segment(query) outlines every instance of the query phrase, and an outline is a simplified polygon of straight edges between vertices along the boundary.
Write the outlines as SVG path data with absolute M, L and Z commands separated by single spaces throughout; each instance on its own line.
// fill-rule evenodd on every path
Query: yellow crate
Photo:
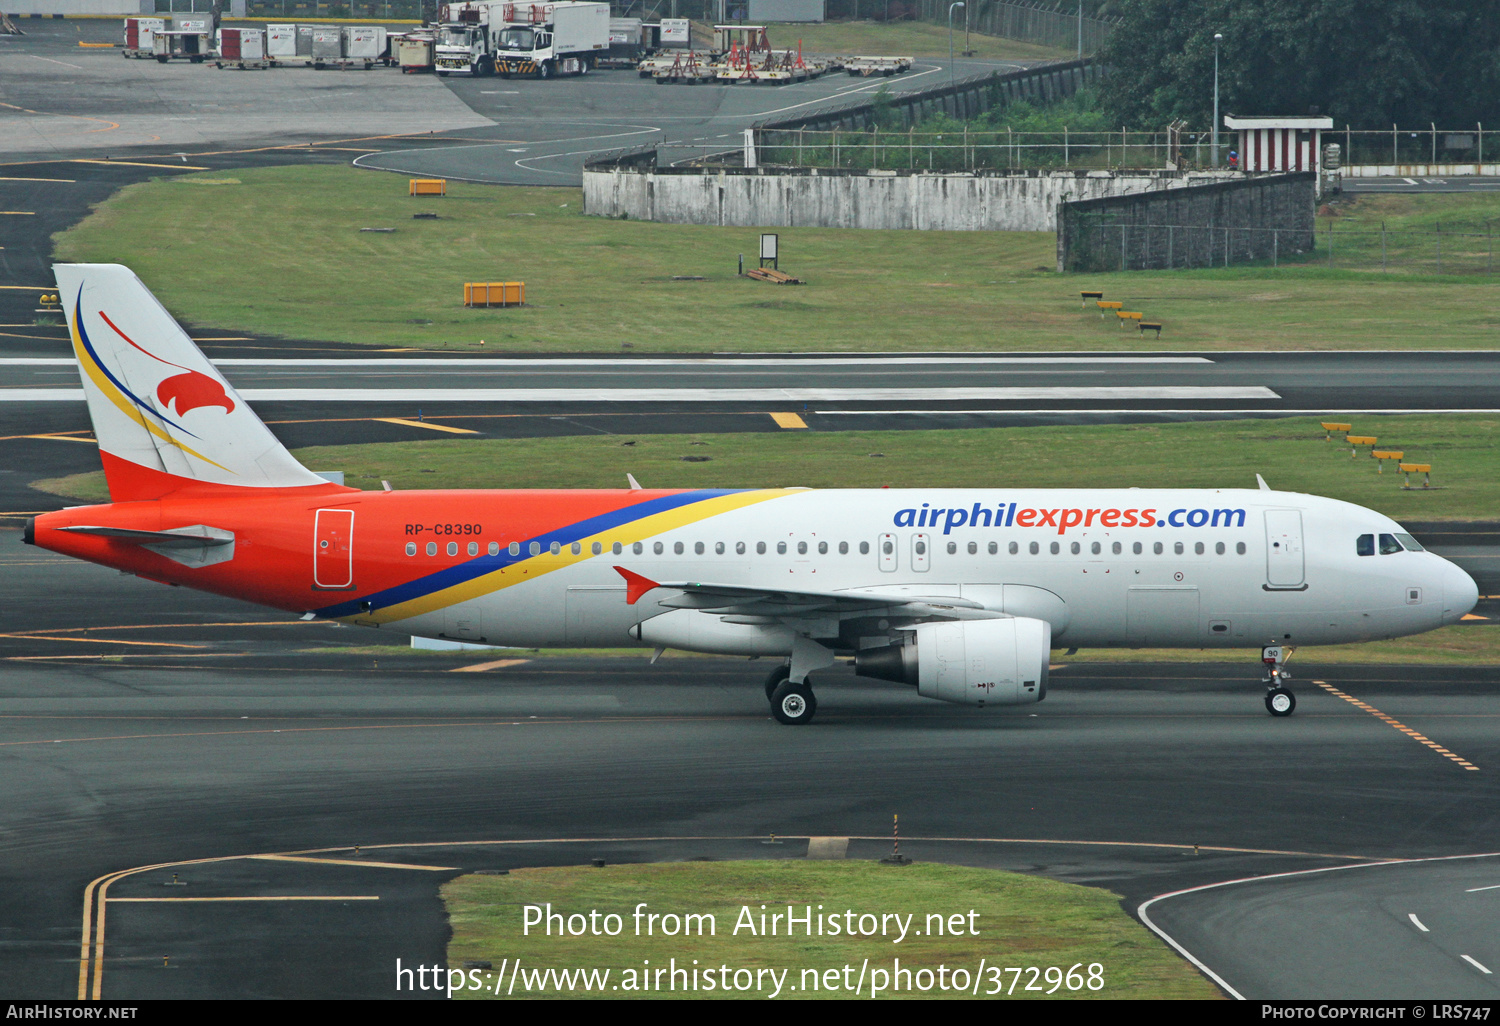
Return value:
M 440 179 L 409 179 L 409 196 L 431 195 L 446 196 L 446 180 Z
M 490 283 L 464 283 L 464 305 L 474 307 L 522 305 L 525 303 L 525 282 L 492 282 Z

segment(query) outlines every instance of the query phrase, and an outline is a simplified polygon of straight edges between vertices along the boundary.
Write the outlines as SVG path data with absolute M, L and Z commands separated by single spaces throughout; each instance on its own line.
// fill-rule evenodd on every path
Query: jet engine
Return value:
M 1051 645 L 1051 626 L 1047 621 L 1023 617 L 921 624 L 913 629 L 914 639 L 905 644 L 861 651 L 855 659 L 856 674 L 917 685 L 921 696 L 954 703 L 981 706 L 989 704 L 1019 704 L 1040 701 L 1045 697 Z

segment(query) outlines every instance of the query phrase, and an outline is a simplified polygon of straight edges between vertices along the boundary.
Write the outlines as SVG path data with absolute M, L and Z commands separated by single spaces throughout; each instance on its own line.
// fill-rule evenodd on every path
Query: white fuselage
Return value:
M 1304 494 L 1248 490 L 1184 490 L 884 489 L 795 491 L 619 545 L 606 540 L 595 555 L 589 541 L 551 553 L 545 540 L 528 573 L 514 583 L 387 625 L 416 634 L 518 646 L 617 647 L 634 644 L 627 630 L 658 615 L 684 615 L 659 604 L 660 591 L 629 605 L 617 565 L 656 581 L 691 581 L 805 592 L 875 592 L 904 600 L 950 597 L 977 603 L 986 609 L 1048 621 L 1056 645 L 1072 647 L 1257 647 L 1272 643 L 1331 644 L 1415 634 L 1457 621 L 1473 606 L 1478 593 L 1471 578 L 1456 566 L 1424 550 L 1359 555 L 1359 536 L 1399 535 L 1403 529 L 1384 515 L 1344 502 Z M 804 634 L 842 652 L 887 643 L 894 634 L 880 619 L 846 617 L 810 626 Z M 767 629 L 715 623 L 714 639 L 686 647 L 765 654 Z

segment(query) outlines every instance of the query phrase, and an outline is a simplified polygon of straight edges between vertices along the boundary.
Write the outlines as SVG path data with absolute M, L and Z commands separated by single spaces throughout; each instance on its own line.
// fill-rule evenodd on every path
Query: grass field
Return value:
M 948 58 L 949 38 L 946 26 L 910 21 L 885 23 L 870 21 L 832 21 L 819 24 L 768 24 L 767 29 L 772 48 L 794 49 L 800 39 L 804 53 L 832 55 L 903 56 Z M 1072 59 L 1075 52 L 1016 40 L 971 33 L 968 45 L 976 59 Z M 958 56 L 965 48 L 961 13 L 955 22 L 954 51 Z M 693 25 L 695 41 L 712 39 L 712 25 L 696 21 Z
M 609 969 L 609 977 L 590 995 L 579 986 L 526 989 L 527 997 L 725 997 L 720 983 L 740 970 L 747 989 L 731 988 L 728 997 L 771 998 L 775 982 L 763 973 L 764 990 L 748 984 L 758 968 L 782 973 L 782 998 L 850 998 L 861 967 L 894 976 L 895 959 L 912 974 L 913 988 L 880 997 L 970 996 L 980 962 L 1002 968 L 998 985 L 1010 998 L 1043 997 L 1057 979 L 1054 997 L 1214 999 L 1221 996 L 1204 978 L 1120 909 L 1118 897 L 1104 890 L 1011 873 L 933 864 L 891 867 L 872 862 L 700 862 L 513 870 L 508 876 L 460 876 L 442 887 L 453 932 L 446 958 L 451 967 L 483 959 L 495 968 L 471 978 L 492 990 L 503 960 L 520 960 L 520 969 Z M 911 915 L 907 937 L 895 944 L 894 936 L 785 936 L 786 906 L 802 917 L 807 909 L 858 926 L 863 913 Z M 524 905 L 549 905 L 559 915 L 598 913 L 599 931 L 619 929 L 619 936 L 543 936 L 538 926 L 523 934 Z M 659 921 L 637 933 L 633 913 L 642 901 L 644 913 L 713 916 L 713 936 L 701 918 L 694 936 L 661 936 Z M 668 990 L 666 972 L 645 991 L 641 986 L 646 966 L 668 969 L 675 966 L 714 972 L 715 989 L 698 988 Z M 917 969 L 936 971 L 939 965 L 968 975 L 961 989 L 916 991 Z M 938 935 L 932 917 L 960 915 L 961 935 Z M 784 915 L 776 936 L 759 935 L 761 909 Z M 1043 969 L 1036 977 L 1024 972 L 1012 994 L 1008 966 Z M 988 970 L 977 983 L 982 994 L 997 985 Z M 1099 965 L 1097 990 L 1088 989 L 1090 966 Z M 881 976 L 866 971 L 862 997 Z M 467 989 L 454 997 L 481 998 L 495 995 Z M 750 935 L 741 916 L 749 916 L 758 933 Z M 1064 974 L 1077 967 L 1071 990 Z M 1053 979 L 1046 979 L 1045 968 L 1059 967 Z M 895 920 L 884 920 L 891 932 L 899 929 Z M 619 915 L 618 927 L 603 917 Z
M 581 215 L 581 191 L 452 184 L 448 198 L 408 198 L 403 177 L 342 167 L 291 167 L 218 172 L 129 186 L 56 241 L 58 259 L 129 263 L 179 318 L 219 330 L 390 346 L 511 352 L 630 351 L 939 351 L 1196 349 L 1480 348 L 1493 346 L 1500 323 L 1493 278 L 1418 276 L 1331 270 L 1317 266 L 1076 275 L 1056 273 L 1052 233 L 878 231 L 780 228 L 783 267 L 810 284 L 777 287 L 736 276 L 738 255 L 754 260 L 759 230 L 605 220 Z M 1124 330 L 1080 308 L 1078 292 L 1097 288 L 1167 326 L 1160 341 Z M 464 281 L 526 281 L 528 307 L 474 311 L 460 305 Z M 1388 224 L 1429 217 L 1449 197 L 1380 197 Z M 1466 218 L 1500 211 L 1500 197 L 1463 198 Z M 439 221 L 413 221 L 416 211 L 438 211 Z M 361 233 L 363 227 L 395 227 L 392 233 Z
M 1403 491 L 1398 473 L 1376 474 L 1375 461 L 1328 442 L 1314 418 L 1167 424 L 1037 427 L 949 431 L 729 433 L 631 436 L 599 435 L 539 439 L 443 440 L 306 448 L 295 453 L 304 464 L 320 470 L 343 470 L 350 485 L 375 489 L 383 479 L 400 488 L 623 487 L 627 471 L 649 487 L 1117 487 L 1254 488 L 1258 472 L 1276 489 L 1320 494 L 1376 509 L 1398 520 L 1493 518 L 1500 509 L 1500 417 L 1480 415 L 1372 416 L 1354 423 L 1415 460 L 1432 463 L 1437 490 Z M 42 490 L 86 501 L 104 500 L 103 471 L 33 483 Z M 706 462 L 684 462 L 684 456 L 706 457 Z

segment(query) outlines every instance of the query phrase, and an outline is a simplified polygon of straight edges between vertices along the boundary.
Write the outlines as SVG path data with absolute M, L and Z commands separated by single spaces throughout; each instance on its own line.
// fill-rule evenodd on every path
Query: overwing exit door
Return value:
M 354 510 L 323 509 L 316 511 L 314 547 L 314 588 L 339 590 L 353 588 L 352 555 L 352 537 Z

